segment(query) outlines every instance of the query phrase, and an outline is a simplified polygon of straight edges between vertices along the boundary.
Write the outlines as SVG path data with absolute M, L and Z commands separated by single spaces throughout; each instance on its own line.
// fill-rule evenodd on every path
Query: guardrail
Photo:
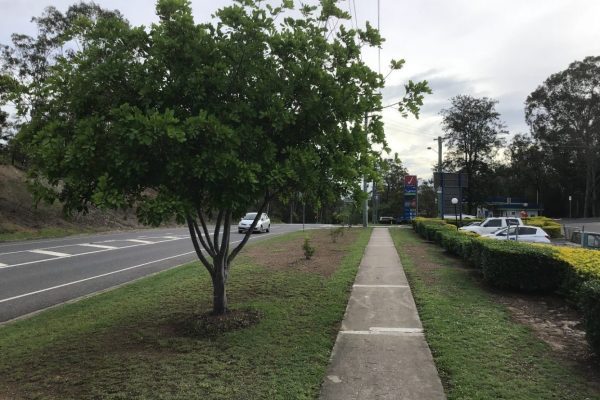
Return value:
M 587 232 L 577 227 L 571 227 L 563 226 L 564 230 L 565 238 L 569 241 L 573 243 L 579 244 L 585 248 L 596 249 L 600 250 L 600 233 L 591 232 Z

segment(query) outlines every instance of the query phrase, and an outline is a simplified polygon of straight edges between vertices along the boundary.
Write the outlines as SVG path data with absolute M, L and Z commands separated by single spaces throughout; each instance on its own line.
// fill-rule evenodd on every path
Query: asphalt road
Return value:
M 577 219 L 563 219 L 556 221 L 563 225 L 574 227 L 578 227 L 582 230 L 589 232 L 593 232 L 600 233 L 600 218 L 581 218 Z
M 71 237 L 66 238 L 5 243 L 0 244 L 0 322 L 4 322 L 62 303 L 114 287 L 169 268 L 197 260 L 187 229 L 180 228 L 132 231 Z M 303 229 L 301 224 L 283 225 L 271 225 L 271 233 L 253 234 L 250 240 L 255 241 Z M 231 243 L 238 243 L 244 237 L 232 226 Z M 322 225 L 306 225 L 307 229 L 318 228 Z

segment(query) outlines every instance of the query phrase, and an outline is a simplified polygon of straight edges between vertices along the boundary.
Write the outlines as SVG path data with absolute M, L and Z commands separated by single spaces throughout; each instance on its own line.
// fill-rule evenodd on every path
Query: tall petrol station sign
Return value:
M 417 201 L 418 181 L 416 175 L 406 175 L 404 178 L 404 210 L 403 219 L 407 221 L 411 221 L 416 218 L 417 214 Z

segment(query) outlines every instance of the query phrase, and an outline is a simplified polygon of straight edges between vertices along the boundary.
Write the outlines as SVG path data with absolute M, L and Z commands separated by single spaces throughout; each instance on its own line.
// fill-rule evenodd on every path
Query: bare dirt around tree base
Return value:
M 310 245 L 315 248 L 315 253 L 310 259 L 306 259 L 302 247 L 304 243 L 304 235 L 286 241 L 273 243 L 270 247 L 268 252 L 262 247 L 248 247 L 243 254 L 251 260 L 270 269 L 279 270 L 294 270 L 318 274 L 328 277 L 334 273 L 340 264 L 348 249 L 356 240 L 361 230 L 353 228 L 341 228 L 344 234 L 338 236 L 334 243 L 332 236 L 332 230 L 306 230 L 306 236 L 310 238 Z

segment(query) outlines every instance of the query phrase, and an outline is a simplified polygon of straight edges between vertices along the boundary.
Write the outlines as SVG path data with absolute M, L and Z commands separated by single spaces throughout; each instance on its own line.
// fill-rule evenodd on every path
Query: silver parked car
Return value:
M 250 227 L 257 214 L 256 211 L 252 213 L 247 213 L 240 221 L 238 225 L 238 233 L 243 233 L 247 231 Z M 270 232 L 270 219 L 266 213 L 262 213 L 261 217 L 254 228 L 254 232 Z
M 550 237 L 542 228 L 524 225 L 522 226 L 513 226 L 509 228 L 504 228 L 490 234 L 485 234 L 481 236 L 484 237 L 499 240 L 510 240 L 523 242 L 546 243 L 551 243 Z

